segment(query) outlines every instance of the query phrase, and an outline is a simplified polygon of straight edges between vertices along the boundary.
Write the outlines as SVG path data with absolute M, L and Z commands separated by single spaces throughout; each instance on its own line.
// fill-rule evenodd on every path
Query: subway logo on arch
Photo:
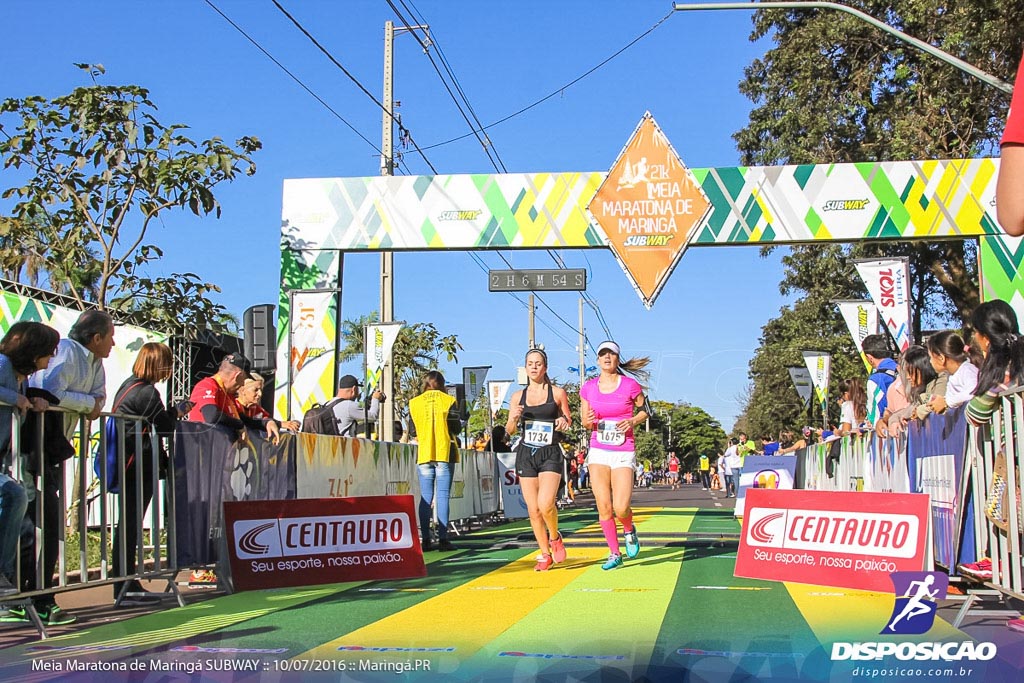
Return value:
M 882 555 L 899 558 L 913 558 L 916 554 L 920 523 L 916 516 L 907 514 L 772 508 L 753 508 L 748 511 L 749 520 L 746 543 L 753 546 L 824 552 L 833 552 L 863 555 Z
M 239 520 L 233 526 L 238 559 L 253 559 L 322 554 L 404 549 L 412 547 L 414 541 L 412 524 L 407 514 L 381 512 L 374 514 Z

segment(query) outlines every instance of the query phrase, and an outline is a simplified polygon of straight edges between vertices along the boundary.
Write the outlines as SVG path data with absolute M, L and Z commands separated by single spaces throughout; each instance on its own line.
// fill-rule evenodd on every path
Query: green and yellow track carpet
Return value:
M 893 595 L 735 578 L 733 573 L 739 524 L 727 511 L 651 507 L 634 509 L 642 546 L 640 555 L 613 572 L 600 569 L 607 553 L 594 510 L 566 511 L 560 517 L 570 557 L 544 574 L 532 571 L 537 552 L 528 523 L 520 520 L 458 538 L 459 551 L 426 553 L 428 576 L 417 579 L 336 584 L 301 589 L 243 592 L 100 626 L 83 625 L 73 633 L 0 652 L 0 680 L 165 681 L 291 681 L 396 680 L 396 674 L 416 680 L 827 681 L 881 677 L 891 680 L 916 680 L 920 669 L 929 680 L 1016 680 L 996 663 L 897 662 L 831 660 L 832 643 L 892 640 L 878 634 L 893 610 Z M 927 635 L 900 638 L 911 642 L 973 639 L 939 617 Z

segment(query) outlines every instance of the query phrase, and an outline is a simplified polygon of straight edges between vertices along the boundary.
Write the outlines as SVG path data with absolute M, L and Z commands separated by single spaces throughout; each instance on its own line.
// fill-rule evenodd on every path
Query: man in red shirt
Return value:
M 251 377 L 251 361 L 241 354 L 233 353 L 224 358 L 215 374 L 199 381 L 191 393 L 190 400 L 194 405 L 188 415 L 189 421 L 213 424 L 231 431 L 238 438 L 244 437 L 246 427 L 259 430 L 265 429 L 268 440 L 276 444 L 279 439 L 279 425 L 272 419 L 253 418 L 239 412 L 235 397 L 245 381 Z
M 996 190 L 997 216 L 999 222 L 1008 235 L 1015 236 L 1024 235 L 1024 55 L 1018 68 L 1010 109 L 1001 144 L 1001 158 Z
M 680 463 L 675 453 L 676 452 L 670 452 L 667 462 L 667 474 L 668 482 L 673 490 L 678 489 L 679 487 L 679 469 Z

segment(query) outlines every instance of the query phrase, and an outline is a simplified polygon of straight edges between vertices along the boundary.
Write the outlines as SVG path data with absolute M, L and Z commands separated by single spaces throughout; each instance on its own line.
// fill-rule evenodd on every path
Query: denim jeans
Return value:
M 435 497 L 435 481 L 436 483 L 436 508 L 438 523 L 438 540 L 445 540 L 449 537 L 447 527 L 449 520 L 449 501 L 452 479 L 451 464 L 447 462 L 431 462 L 418 465 L 418 471 L 420 490 L 420 499 L 418 509 L 421 535 L 424 541 L 430 538 L 431 505 Z
M 739 493 L 742 470 L 738 469 L 735 469 L 732 474 L 734 485 L 734 494 L 737 498 Z
M 15 572 L 15 561 L 18 542 L 27 507 L 27 495 L 25 489 L 15 480 L 5 474 L 0 474 L 0 573 L 13 580 Z

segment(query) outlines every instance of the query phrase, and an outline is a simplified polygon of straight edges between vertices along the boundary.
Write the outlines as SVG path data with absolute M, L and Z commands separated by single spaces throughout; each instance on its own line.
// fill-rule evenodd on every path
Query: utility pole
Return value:
M 582 295 L 580 295 L 578 305 L 578 313 L 579 321 L 578 325 L 579 331 L 579 365 L 580 385 L 581 389 L 585 379 L 585 374 L 586 370 L 585 361 L 585 342 L 584 319 L 584 303 Z
M 394 24 L 388 20 L 385 24 L 384 47 L 383 97 L 384 110 L 382 116 L 381 176 L 394 176 L 393 135 L 394 118 L 393 113 L 393 58 Z M 380 389 L 389 399 L 380 406 L 379 419 L 378 438 L 383 441 L 394 441 L 394 374 L 392 353 L 387 360 L 382 370 Z M 393 253 L 389 251 L 381 252 L 380 299 L 381 305 L 380 322 L 394 322 L 394 286 Z M 368 395 L 364 400 L 369 401 Z
M 531 292 L 529 296 L 528 303 L 528 349 L 532 349 L 536 347 L 535 340 L 535 298 L 534 293 Z

